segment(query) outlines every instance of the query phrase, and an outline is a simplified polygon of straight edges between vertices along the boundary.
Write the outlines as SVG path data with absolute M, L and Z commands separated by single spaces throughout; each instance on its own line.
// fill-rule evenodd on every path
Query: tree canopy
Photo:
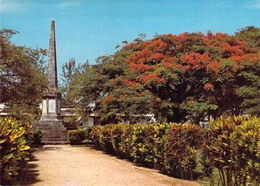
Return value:
M 241 40 L 243 40 L 249 43 L 254 47 L 256 47 L 259 51 L 260 47 L 260 28 L 258 28 L 254 26 L 249 26 L 244 28 L 237 30 L 239 31 L 235 33 L 235 37 Z
M 0 58 L 0 103 L 4 103 L 11 108 L 12 111 L 26 111 L 24 112 L 38 115 L 39 109 L 38 111 L 39 104 L 41 100 L 43 91 L 46 87 L 47 83 L 47 80 L 44 74 L 45 67 L 44 66 L 44 60 L 43 58 L 46 54 L 46 50 L 40 49 L 34 49 L 28 48 L 24 46 L 17 46 L 13 43 L 10 40 L 13 35 L 19 33 L 12 30 L 2 29 L 0 32 L 1 57 Z
M 255 86 L 259 80 L 259 56 L 256 49 L 246 42 L 229 35 L 220 33 L 214 34 L 210 32 L 206 35 L 199 33 L 185 33 L 178 35 L 169 34 L 165 35 L 158 35 L 149 40 L 145 40 L 142 36 L 136 39 L 131 43 L 127 43 L 116 52 L 115 54 L 101 57 L 97 60 L 97 64 L 93 66 L 83 73 L 80 86 L 80 106 L 85 114 L 94 111 L 101 115 L 106 122 L 115 122 L 119 117 L 123 115 L 132 121 L 134 115 L 154 114 L 158 121 L 177 122 L 183 122 L 190 120 L 197 123 L 202 120 L 207 116 L 217 117 L 224 114 L 241 114 L 245 109 L 245 105 L 249 106 L 256 103 L 244 102 L 249 92 L 254 92 L 257 88 Z

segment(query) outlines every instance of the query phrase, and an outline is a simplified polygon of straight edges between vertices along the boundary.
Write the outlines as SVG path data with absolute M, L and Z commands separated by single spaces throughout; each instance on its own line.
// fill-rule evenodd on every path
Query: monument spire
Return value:
M 47 72 L 49 84 L 49 90 L 51 94 L 55 94 L 58 88 L 57 68 L 57 63 L 56 50 L 56 46 L 55 29 L 55 22 L 53 19 L 51 23 L 51 28 L 49 44 L 49 49 L 48 66 L 48 72 Z
M 68 143 L 67 135 L 67 131 L 63 124 L 63 120 L 61 114 L 61 94 L 58 90 L 57 64 L 56 53 L 55 29 L 55 23 L 52 19 L 51 26 L 51 30 L 49 44 L 48 68 L 47 75 L 49 83 L 48 87 L 44 93 L 42 104 L 42 113 L 41 120 L 35 123 L 34 127 L 42 130 L 43 134 L 42 135 L 42 139 L 44 143 Z
M 56 48 L 55 29 L 55 23 L 53 19 L 51 23 L 51 28 L 49 44 L 49 49 L 48 64 L 47 75 L 49 83 L 47 88 L 44 94 L 42 108 L 42 115 L 41 119 L 44 120 L 61 120 L 60 111 L 61 113 L 61 94 L 58 90 L 58 86 L 57 67 Z

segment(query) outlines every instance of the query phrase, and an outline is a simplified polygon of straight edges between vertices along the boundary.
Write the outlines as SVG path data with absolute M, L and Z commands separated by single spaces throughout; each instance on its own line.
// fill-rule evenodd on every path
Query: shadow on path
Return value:
M 15 180 L 9 180 L 11 181 L 6 180 L 2 181 L 1 185 L 31 185 L 37 183 L 42 181 L 38 179 L 39 173 L 39 172 L 37 169 L 38 166 L 36 162 L 38 161 L 33 154 L 33 152 L 37 151 L 39 149 L 33 148 L 30 151 L 30 159 L 26 165 L 24 166 L 26 166 Z
M 84 146 L 94 150 L 99 151 L 103 154 L 108 155 L 111 157 L 115 158 L 119 160 L 123 160 L 130 163 L 131 164 L 135 166 L 140 168 L 144 168 L 156 171 L 161 174 L 164 175 L 175 178 L 191 181 L 198 180 L 199 177 L 202 176 L 202 173 L 195 170 L 194 170 L 192 174 L 193 179 L 191 179 L 190 175 L 187 174 L 186 178 L 182 178 L 177 176 L 173 176 L 172 174 L 168 173 L 165 171 L 158 169 L 154 168 L 154 165 L 151 163 L 134 162 L 132 158 L 129 156 L 130 157 L 125 157 L 125 155 L 120 154 L 112 152 L 108 152 L 101 150 L 98 148 L 92 143 L 86 143 L 81 146 L 85 145 Z

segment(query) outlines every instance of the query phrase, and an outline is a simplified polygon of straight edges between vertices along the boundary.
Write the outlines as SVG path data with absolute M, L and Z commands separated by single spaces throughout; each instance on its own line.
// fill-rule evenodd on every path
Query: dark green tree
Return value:
M 83 70 L 84 66 L 88 66 L 88 61 L 83 65 L 77 64 L 79 65 L 76 65 L 75 58 L 72 58 L 62 66 L 61 82 L 60 86 L 60 90 L 62 94 L 62 107 L 75 107 L 76 100 L 77 94 L 74 90 L 75 88 L 74 83 L 76 79 L 79 74 L 83 73 Z
M 43 58 L 46 54 L 46 50 L 40 49 L 34 49 L 28 48 L 24 46 L 15 46 L 10 40 L 13 35 L 19 33 L 12 30 L 5 29 L 0 30 L 0 49 L 1 47 L 0 56 L 0 103 L 6 104 L 9 108 L 11 113 L 16 113 L 17 116 L 23 113 L 32 114 L 33 118 L 36 119 L 34 116 L 39 116 L 39 104 L 41 101 L 43 91 L 47 86 L 47 80 L 44 73 L 45 71 L 44 58 Z
M 251 79 L 249 81 L 254 83 L 247 83 L 247 86 L 243 86 L 238 89 L 237 93 L 245 98 L 243 101 L 243 107 L 247 113 L 251 114 L 260 115 L 260 71 L 258 68 L 258 71 L 256 71 L 255 75 L 249 74 L 247 74 L 247 79 Z M 260 28 L 258 28 L 254 26 L 249 26 L 239 30 L 235 33 L 235 37 L 241 40 L 245 41 L 250 45 L 258 49 L 258 55 L 260 51 Z M 245 79 L 240 80 L 245 82 L 247 80 Z
M 238 30 L 238 32 L 235 32 L 235 37 L 239 39 L 247 42 L 254 47 L 256 47 L 258 50 L 259 52 L 260 46 L 260 28 L 258 28 L 254 26 L 249 26 Z

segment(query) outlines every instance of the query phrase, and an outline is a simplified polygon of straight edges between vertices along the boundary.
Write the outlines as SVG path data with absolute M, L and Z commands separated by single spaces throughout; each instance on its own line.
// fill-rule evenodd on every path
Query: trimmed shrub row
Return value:
M 26 137 L 25 139 L 26 134 L 26 130 L 27 132 L 31 127 L 30 123 L 20 122 L 19 121 L 12 119 L 8 118 L 2 119 L 0 117 L 0 158 L 1 156 L 0 163 L 1 179 L 5 180 L 9 180 L 13 177 L 18 175 L 20 170 L 24 167 L 26 163 L 29 159 L 29 154 L 28 149 L 30 148 L 27 144 Z
M 70 142 L 70 144 L 75 145 L 82 144 L 82 143 L 85 139 L 89 139 L 89 134 L 92 129 L 93 128 L 88 128 L 84 129 L 70 130 L 68 131 L 68 135 Z
M 122 124 L 99 126 L 95 126 L 91 128 L 72 131 L 73 136 L 81 142 L 85 139 L 91 139 L 95 146 L 105 151 L 116 154 L 129 159 L 135 162 L 139 162 L 168 173 L 176 177 L 185 178 L 192 178 L 193 171 L 198 163 L 199 164 L 205 176 L 209 176 L 213 179 L 212 174 L 215 168 L 219 174 L 217 182 L 223 185 L 244 185 L 248 184 L 259 185 L 260 181 L 260 118 L 253 116 L 246 116 L 238 117 L 234 116 L 232 117 L 216 119 L 210 122 L 211 129 L 203 129 L 196 125 L 166 123 L 160 124 L 151 124 L 147 125 L 141 124 L 130 125 L 126 124 Z M 201 155 L 201 159 L 195 158 L 199 151 Z M 83 130 L 85 138 L 79 137 Z
M 123 124 L 99 126 L 93 127 L 90 133 L 91 139 L 98 148 L 111 153 L 115 153 L 119 155 L 130 159 L 135 162 L 142 163 L 146 165 L 166 172 L 176 177 L 187 178 L 192 178 L 192 172 L 196 166 L 196 153 L 202 144 L 204 134 L 204 130 L 200 127 L 196 125 L 167 124 L 166 122 L 162 124 L 152 124 L 148 125 L 138 124 L 133 125 Z

